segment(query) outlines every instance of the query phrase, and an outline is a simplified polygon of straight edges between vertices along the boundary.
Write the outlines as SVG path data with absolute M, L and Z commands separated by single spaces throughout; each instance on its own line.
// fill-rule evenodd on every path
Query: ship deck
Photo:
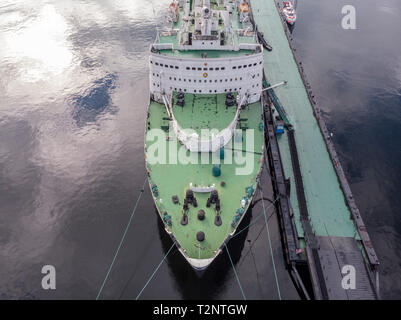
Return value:
M 218 58 L 235 57 L 254 54 L 256 51 L 247 49 L 231 50 L 177 50 L 180 43 L 179 39 L 181 34 L 178 31 L 177 35 L 166 35 L 160 34 L 158 42 L 162 44 L 172 44 L 173 49 L 166 49 L 160 50 L 160 54 L 168 56 L 187 58 L 201 58 L 206 54 L 208 58 Z M 226 39 L 226 44 L 237 48 L 242 43 L 258 43 L 253 35 L 238 35 L 236 31 L 245 28 L 250 24 L 243 24 L 240 22 L 237 14 L 230 14 L 229 20 L 234 31 L 234 36 Z M 182 30 L 185 22 L 183 21 L 184 9 L 180 8 L 178 12 L 178 19 L 173 25 L 175 30 Z M 217 1 L 212 0 L 210 4 L 213 10 L 223 10 L 224 8 L 218 5 Z M 224 25 L 223 24 L 219 25 L 219 31 L 224 31 Z M 190 32 L 193 32 L 194 26 L 190 24 Z M 189 6 L 189 2 L 184 5 Z
M 247 127 L 254 130 L 254 147 L 253 152 L 246 152 L 245 147 L 247 142 L 246 134 L 243 134 L 243 143 L 233 145 L 230 141 L 224 148 L 225 161 L 220 159 L 220 152 L 210 153 L 191 153 L 182 146 L 172 132 L 168 133 L 169 139 L 164 139 L 167 145 L 165 156 L 168 160 L 168 164 L 158 163 L 152 164 L 150 160 L 151 155 L 152 141 L 146 140 L 146 146 L 147 167 L 151 185 L 156 184 L 158 189 L 158 195 L 154 197 L 157 208 L 162 217 L 165 210 L 171 217 L 172 226 L 165 225 L 166 229 L 173 234 L 180 246 L 185 249 L 187 257 L 198 259 L 205 259 L 212 258 L 228 236 L 235 230 L 231 224 L 237 209 L 241 207 L 241 199 L 246 196 L 246 187 L 252 186 L 256 190 L 257 180 L 262 164 L 264 142 L 263 137 L 263 129 L 260 128 L 262 111 L 260 101 L 248 106 L 241 111 L 240 118 L 246 119 Z M 204 193 L 194 192 L 198 204 L 196 208 L 189 204 L 188 222 L 186 226 L 181 225 L 182 209 L 185 193 L 191 183 L 195 186 L 210 186 L 214 184 L 221 202 L 221 210 L 222 226 L 214 225 L 215 209 L 213 204 L 210 208 L 206 208 L 206 202 L 211 192 Z M 168 115 L 164 105 L 151 101 L 149 107 L 149 115 L 147 121 L 147 133 L 152 129 L 161 129 L 168 130 Z M 182 110 L 180 121 L 193 128 L 199 121 L 192 116 L 192 107 L 188 99 L 184 107 L 188 112 Z M 249 174 L 243 175 L 236 174 L 236 169 L 243 168 L 245 164 L 239 165 L 239 159 L 247 155 L 253 156 L 249 162 L 252 166 Z M 215 123 L 226 121 L 224 100 L 221 106 L 214 105 L 214 107 L 223 107 L 217 118 L 215 112 L 210 119 Z M 216 177 L 212 174 L 213 164 L 221 161 L 221 176 Z M 211 100 L 211 95 L 192 95 L 199 103 Z M 196 240 L 197 231 L 204 231 L 205 239 L 202 243 Z M 197 213 L 202 208 L 206 214 L 206 219 L 202 221 L 198 220 Z M 178 158 L 180 154 L 187 159 L 188 163 L 182 163 Z M 174 204 L 172 198 L 176 194 L 179 199 L 179 204 Z M 208 106 L 197 106 L 205 110 Z M 208 163 L 204 164 L 204 157 L 208 159 Z M 232 158 L 231 164 L 225 160 Z M 238 127 L 245 121 L 239 121 Z M 170 159 L 176 158 L 176 163 Z M 173 148 L 177 146 L 178 152 Z M 224 181 L 225 185 L 220 184 Z
M 220 131 L 227 127 L 233 120 L 236 113 L 236 106 L 228 107 L 225 106 L 225 94 L 196 94 L 184 93 L 185 101 L 185 106 L 183 107 L 176 104 L 177 100 L 175 93 L 173 108 L 173 112 L 176 119 L 182 128 L 191 129 L 200 135 L 203 128 L 204 129 L 216 129 Z M 203 138 L 209 138 L 206 134 Z

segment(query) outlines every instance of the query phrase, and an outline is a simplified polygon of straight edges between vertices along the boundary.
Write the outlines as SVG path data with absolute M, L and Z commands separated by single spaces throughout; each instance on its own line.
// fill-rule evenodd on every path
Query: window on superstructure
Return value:
M 154 64 L 158 66 L 159 65 L 157 62 Z
M 221 67 L 221 70 L 225 70 L 225 67 Z
M 231 68 L 235 69 L 238 67 L 234 66 Z
M 177 66 L 175 66 L 175 69 L 179 69 L 179 67 Z
M 198 66 L 197 70 L 200 71 L 203 69 L 199 67 Z
M 257 64 L 258 63 L 254 63 L 253 66 L 256 66 Z
M 186 67 L 186 70 L 190 70 L 190 67 Z
M 219 71 L 219 67 L 216 67 L 215 70 L 218 71 Z
M 210 71 L 213 71 L 215 69 L 213 68 L 209 68 Z
M 160 65 L 162 68 L 164 66 L 161 62 Z
M 196 68 L 194 67 L 192 67 L 192 70 L 196 70 Z
M 209 69 L 207 68 L 203 68 L 204 71 L 207 71 Z
M 243 66 L 238 66 L 238 69 L 241 69 L 242 67 Z

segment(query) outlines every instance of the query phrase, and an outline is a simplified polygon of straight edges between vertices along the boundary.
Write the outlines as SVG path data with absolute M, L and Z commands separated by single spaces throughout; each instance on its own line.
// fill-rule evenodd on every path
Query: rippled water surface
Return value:
M 0 7 L 0 299 L 45 299 L 66 298 L 95 299 L 144 181 L 143 130 L 148 95 L 147 50 L 163 22 L 168 1 L 110 0 L 2 1 Z M 357 10 L 357 30 L 343 30 L 340 25 L 342 1 L 321 1 L 303 0 L 298 3 L 299 18 L 293 31 L 294 43 L 318 102 L 323 110 L 356 198 L 381 261 L 381 289 L 385 298 L 401 298 L 401 238 L 401 219 L 398 210 L 401 206 L 401 63 L 399 31 L 401 27 L 401 3 L 396 0 L 351 0 Z M 148 190 L 146 189 L 102 297 L 112 299 L 134 299 L 171 244 L 158 219 Z M 162 299 L 191 298 L 241 299 L 241 295 L 227 256 L 223 254 L 201 281 L 174 250 L 141 297 Z M 277 294 L 263 224 L 256 225 L 229 244 L 247 298 L 277 299 Z M 40 270 L 44 264 L 55 265 L 57 272 L 57 290 L 42 291 Z M 283 270 L 279 275 L 283 298 L 298 299 L 287 274 Z M 277 267 L 282 267 L 281 248 L 275 249 Z M 273 242 L 279 243 L 279 235 L 272 230 Z M 256 206 L 248 219 L 259 213 Z

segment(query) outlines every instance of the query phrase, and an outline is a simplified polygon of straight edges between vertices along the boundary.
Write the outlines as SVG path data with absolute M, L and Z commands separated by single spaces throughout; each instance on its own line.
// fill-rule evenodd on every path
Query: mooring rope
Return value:
M 152 274 L 146 283 L 137 296 L 135 300 L 138 300 L 140 296 L 145 289 L 153 278 L 154 276 L 157 272 L 162 264 L 169 254 L 171 250 L 172 250 L 175 245 L 175 243 L 174 241 L 172 245 L 161 261 Z
M 262 212 L 254 218 L 253 217 L 253 221 L 242 229 L 235 234 L 233 235 L 231 239 L 237 236 L 251 226 L 263 215 L 263 212 Z M 268 209 L 275 204 L 275 203 L 279 198 L 278 196 L 276 199 L 271 202 L 271 204 L 266 208 Z M 262 202 L 263 204 L 263 201 Z
M 229 258 L 230 261 L 235 275 L 240 289 L 241 291 L 242 297 L 243 295 L 243 300 L 246 300 L 246 298 L 243 290 L 238 276 L 234 265 L 229 252 L 227 245 L 225 243 L 225 247 L 228 254 Z
M 268 239 L 270 250 L 272 261 L 275 278 L 278 294 L 280 300 L 282 300 L 279 286 L 278 277 L 277 275 L 275 263 L 273 253 L 271 242 L 269 229 L 268 225 L 268 221 L 264 204 L 263 196 L 261 188 L 259 188 L 260 193 L 262 200 L 263 211 L 265 219 L 266 228 L 268 237 Z
M 129 220 L 127 224 L 124 232 L 119 244 L 112 261 L 110 265 L 106 275 L 99 291 L 97 295 L 96 300 L 98 300 L 108 279 L 108 278 L 113 267 L 118 254 L 124 241 L 126 235 L 130 226 L 139 202 L 144 191 L 145 185 L 147 181 L 146 177 L 134 208 L 132 212 Z

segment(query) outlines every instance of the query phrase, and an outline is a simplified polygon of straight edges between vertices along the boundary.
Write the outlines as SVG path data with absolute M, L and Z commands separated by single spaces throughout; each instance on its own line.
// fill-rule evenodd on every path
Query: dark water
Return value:
M 106 274 L 144 180 L 143 136 L 145 111 L 148 98 L 147 49 L 163 19 L 168 1 L 121 0 L 117 1 L 28 1 L 1 1 L 0 9 L 0 299 L 94 299 Z M 294 30 L 294 42 L 318 101 L 324 111 L 356 198 L 382 263 L 381 272 L 382 292 L 385 298 L 401 298 L 400 218 L 401 144 L 401 64 L 399 32 L 401 25 L 401 4 L 398 0 L 376 2 L 372 0 L 342 2 L 305 0 L 298 3 L 299 18 Z M 155 212 L 150 193 L 146 190 L 101 297 L 110 299 L 134 299 L 171 245 Z M 177 251 L 173 250 L 140 298 L 147 299 L 188 299 L 192 298 L 241 299 L 241 295 L 227 255 L 221 255 L 200 281 Z M 229 248 L 247 299 L 278 299 L 263 218 L 248 230 L 229 243 Z M 273 213 L 270 227 L 282 298 L 297 300 L 298 296 L 284 268 L 279 237 Z M 357 30 L 343 30 L 340 26 L 342 4 L 355 4 L 357 11 Z M 41 288 L 41 267 L 47 264 L 54 265 L 57 272 L 57 290 L 46 291 Z M 260 214 L 261 206 L 256 206 L 248 216 L 249 221 Z
M 298 57 L 303 63 L 306 74 L 320 107 L 325 113 L 325 119 L 329 128 L 334 134 L 333 138 L 351 187 L 381 263 L 381 291 L 383 298 L 401 299 L 401 216 L 399 212 L 401 205 L 401 15 L 401 2 L 397 0 L 384 0 L 320 1 L 299 1 L 298 8 L 300 18 L 295 27 L 293 35 Z M 341 28 L 341 7 L 347 4 L 355 5 L 356 11 L 356 30 L 345 30 Z

